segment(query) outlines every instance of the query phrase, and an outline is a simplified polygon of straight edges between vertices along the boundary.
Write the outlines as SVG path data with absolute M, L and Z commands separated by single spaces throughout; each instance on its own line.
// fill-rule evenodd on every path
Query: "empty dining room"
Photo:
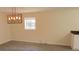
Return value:
M 79 20 L 79 8 L 77 7 L 71 7 L 73 8 L 69 7 L 0 7 L 0 51 L 78 51 L 79 49 L 79 22 L 78 24 Z

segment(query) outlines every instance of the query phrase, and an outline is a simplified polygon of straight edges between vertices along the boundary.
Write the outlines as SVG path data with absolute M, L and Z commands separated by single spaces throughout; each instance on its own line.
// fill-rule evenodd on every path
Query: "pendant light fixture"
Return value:
M 12 9 L 12 13 L 11 11 L 10 15 L 7 16 L 8 24 L 21 24 L 22 22 L 22 14 L 17 13 L 17 10 L 14 6 Z

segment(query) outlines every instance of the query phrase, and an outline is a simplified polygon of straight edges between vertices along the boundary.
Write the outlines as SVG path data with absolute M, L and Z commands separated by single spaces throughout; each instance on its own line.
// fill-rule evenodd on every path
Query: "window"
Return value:
M 36 22 L 35 17 L 26 17 L 24 21 L 25 29 L 28 30 L 35 30 L 36 28 Z

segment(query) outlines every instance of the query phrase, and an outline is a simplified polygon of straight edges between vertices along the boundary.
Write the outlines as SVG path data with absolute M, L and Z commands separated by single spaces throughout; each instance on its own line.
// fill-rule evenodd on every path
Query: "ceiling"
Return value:
M 51 7 L 16 7 L 16 11 L 18 13 L 24 13 L 35 12 L 39 12 L 49 10 L 54 9 Z M 11 13 L 12 11 L 12 9 L 13 7 L 0 7 L 0 12 L 3 13 Z M 15 9 L 15 8 L 14 8 L 14 9 Z

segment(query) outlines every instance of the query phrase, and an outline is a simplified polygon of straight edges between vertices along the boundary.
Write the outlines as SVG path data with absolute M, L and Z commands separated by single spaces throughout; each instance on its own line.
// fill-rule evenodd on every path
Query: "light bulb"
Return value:
M 20 16 L 19 19 L 21 19 Z
M 15 16 L 13 19 L 15 20 Z
M 18 19 L 17 15 L 16 18 L 17 19 Z
M 10 16 L 9 19 L 10 21 Z

